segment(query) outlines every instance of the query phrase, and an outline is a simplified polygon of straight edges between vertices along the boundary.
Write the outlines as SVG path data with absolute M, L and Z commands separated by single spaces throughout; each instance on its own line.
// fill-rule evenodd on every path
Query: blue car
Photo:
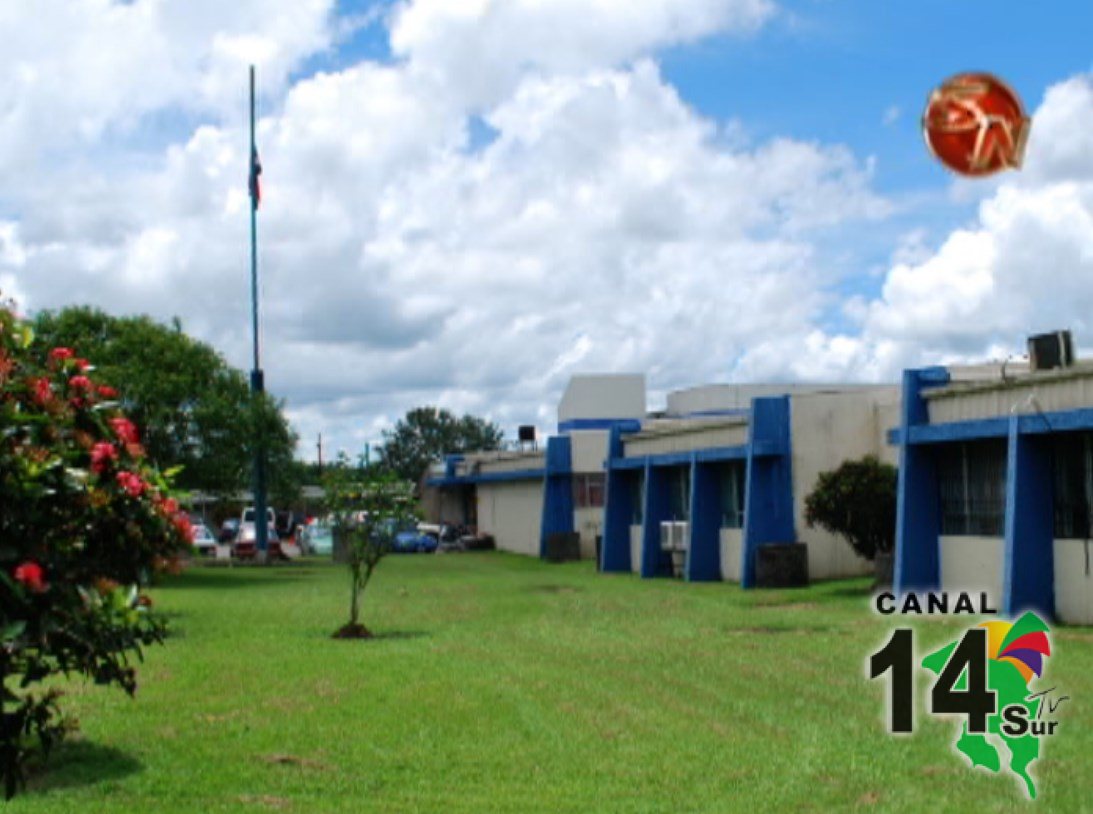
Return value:
M 435 537 L 420 532 L 415 529 L 407 529 L 396 533 L 391 551 L 395 553 L 434 553 L 437 549 L 438 543 Z

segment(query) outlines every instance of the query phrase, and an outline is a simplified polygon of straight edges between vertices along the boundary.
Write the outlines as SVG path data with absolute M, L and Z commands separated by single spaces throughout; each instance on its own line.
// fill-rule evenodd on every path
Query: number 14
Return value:
M 968 731 L 977 734 L 986 733 L 988 716 L 997 711 L 996 692 L 987 689 L 987 632 L 981 628 L 972 628 L 966 632 L 944 666 L 931 691 L 931 713 L 936 714 L 966 714 L 968 721 Z M 909 733 L 913 731 L 914 707 L 913 686 L 914 653 L 912 629 L 896 629 L 886 645 L 870 657 L 870 679 L 874 679 L 891 670 L 892 674 L 889 690 L 890 708 L 889 731 L 893 733 Z M 957 691 L 956 686 L 966 671 L 968 688 Z

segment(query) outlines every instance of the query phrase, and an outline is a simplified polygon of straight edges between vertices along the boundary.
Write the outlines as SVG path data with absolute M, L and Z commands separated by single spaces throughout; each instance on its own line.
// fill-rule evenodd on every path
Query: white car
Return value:
M 198 522 L 192 525 L 193 531 L 193 539 L 192 543 L 194 547 L 200 554 L 207 555 L 214 552 L 217 541 L 208 527 L 203 523 Z

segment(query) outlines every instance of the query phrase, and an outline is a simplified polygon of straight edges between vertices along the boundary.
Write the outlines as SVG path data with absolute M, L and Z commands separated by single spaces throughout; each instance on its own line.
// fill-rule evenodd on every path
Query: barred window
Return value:
M 644 470 L 638 470 L 636 473 L 628 477 L 629 488 L 631 489 L 631 525 L 642 525 L 644 516 L 644 495 L 645 475 Z
M 690 469 L 686 467 L 673 467 L 668 470 L 667 476 L 669 500 L 669 516 L 671 520 L 686 521 L 690 519 Z
M 745 466 L 743 461 L 735 461 L 718 465 L 720 527 L 725 528 L 742 528 L 744 517 L 745 483 Z
M 988 536 L 1001 536 L 1004 532 L 1006 474 L 1007 459 L 1006 444 L 1001 438 L 947 445 L 939 451 L 937 460 L 941 515 L 941 530 L 943 535 Z
M 1091 538 L 1091 515 L 1093 511 L 1093 433 L 1070 433 L 1056 437 L 1054 443 L 1054 538 L 1087 539 Z
M 573 476 L 573 491 L 575 508 L 600 508 L 604 507 L 605 481 L 605 473 L 594 473 L 592 474 L 578 474 Z

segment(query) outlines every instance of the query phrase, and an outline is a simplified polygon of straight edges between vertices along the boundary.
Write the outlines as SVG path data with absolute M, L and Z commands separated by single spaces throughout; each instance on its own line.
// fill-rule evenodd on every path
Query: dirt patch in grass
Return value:
M 759 625 L 727 629 L 726 632 L 730 634 L 743 634 L 747 635 L 754 634 L 764 635 L 769 634 L 787 634 L 791 633 L 804 634 L 831 632 L 837 629 L 827 626 L 789 626 Z
M 818 608 L 818 604 L 814 602 L 791 602 L 783 603 L 771 602 L 757 604 L 755 608 L 770 609 L 776 609 L 780 611 L 811 610 Z
M 318 761 L 289 754 L 274 754 L 261 757 L 263 761 L 271 765 L 297 767 L 316 770 L 325 770 L 330 767 Z
M 372 632 L 365 626 L 359 623 L 353 624 L 348 622 L 332 634 L 332 638 L 337 639 L 369 639 L 373 638 Z

